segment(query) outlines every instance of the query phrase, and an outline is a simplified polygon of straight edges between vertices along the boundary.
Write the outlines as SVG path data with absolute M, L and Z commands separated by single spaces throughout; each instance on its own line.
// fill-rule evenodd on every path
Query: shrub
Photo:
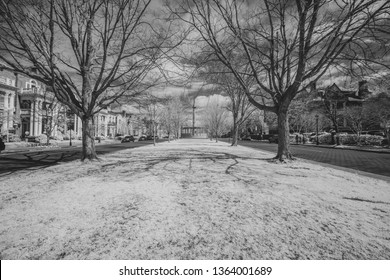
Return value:
M 356 145 L 357 143 L 357 136 L 354 134 L 342 134 L 337 137 L 339 137 L 339 141 L 341 145 Z
M 327 134 L 323 134 L 318 136 L 318 140 L 319 144 L 332 144 L 332 135 L 329 133 L 325 133 Z M 316 138 L 314 138 L 315 140 L 313 141 L 316 141 Z
M 58 138 L 56 139 L 61 141 L 64 140 L 64 137 L 62 133 L 58 131 L 57 134 L 56 138 Z
M 47 136 L 46 134 L 43 134 L 39 135 L 37 138 L 36 136 L 36 141 L 40 143 L 41 144 L 46 144 L 47 142 Z
M 369 145 L 371 146 L 376 145 L 380 146 L 383 141 L 384 137 L 377 135 L 361 135 L 360 137 L 360 141 L 359 141 L 361 145 Z M 357 145 L 358 143 L 358 136 L 355 134 L 349 134 L 345 135 L 341 135 L 339 136 L 340 140 L 340 144 L 347 145 Z
M 384 138 L 382 136 L 378 135 L 362 135 L 360 138 L 360 142 L 364 145 L 373 145 L 377 146 L 381 145 L 382 142 Z
M 76 139 L 77 136 L 73 130 L 68 130 L 67 132 L 63 134 L 63 140 L 69 140 L 70 138 L 71 135 L 72 140 Z
M 13 134 L 10 133 L 8 136 L 9 143 L 10 142 L 20 142 L 21 140 L 19 135 Z M 3 140 L 6 140 L 7 136 L 5 134 L 3 137 Z

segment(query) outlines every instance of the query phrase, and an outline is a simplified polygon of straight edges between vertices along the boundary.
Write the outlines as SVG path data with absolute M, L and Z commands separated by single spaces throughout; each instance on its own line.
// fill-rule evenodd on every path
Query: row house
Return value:
M 94 123 L 95 127 L 95 136 L 102 136 L 106 138 L 113 138 L 120 135 L 141 135 L 146 133 L 146 127 L 141 114 L 137 112 L 131 112 L 123 110 L 119 108 L 114 109 L 108 108 L 102 110 L 95 115 Z M 78 120 L 79 126 L 78 124 L 79 129 L 76 134 L 81 135 L 81 122 L 82 121 Z
M 19 73 L 13 71 L 5 66 L 0 65 L 0 116 L 1 134 L 8 138 L 13 135 L 16 135 L 23 138 L 27 136 L 37 136 L 45 132 L 45 128 L 49 117 L 46 111 L 55 100 L 54 96 L 44 85 L 37 81 Z
M 51 132 L 51 136 L 56 136 L 61 133 L 67 133 L 71 129 L 73 137 L 81 138 L 82 134 L 82 128 L 81 119 L 72 113 L 57 101 L 50 89 L 43 84 L 25 75 L 13 71 L 7 66 L 0 64 L 0 136 L 11 142 L 13 137 L 25 138 L 29 136 L 38 136 L 46 133 L 47 124 L 50 122 L 50 127 L 54 128 Z M 95 135 L 107 137 L 114 137 L 117 135 L 135 135 L 142 134 L 146 129 L 139 114 L 127 112 L 119 109 L 113 110 L 107 108 L 95 115 Z
M 0 66 L 0 132 L 5 135 L 9 132 L 14 132 L 17 127 L 17 123 L 15 121 L 16 107 L 17 101 L 16 103 L 17 96 L 16 77 L 13 73 L 8 71 L 4 71 L 5 69 Z

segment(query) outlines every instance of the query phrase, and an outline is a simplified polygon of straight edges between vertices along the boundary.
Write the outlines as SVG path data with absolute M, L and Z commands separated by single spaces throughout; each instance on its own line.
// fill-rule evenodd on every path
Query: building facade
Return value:
M 320 89 L 316 90 L 317 94 L 317 102 L 320 102 L 324 109 L 324 113 L 326 114 L 329 119 L 331 119 L 336 130 L 348 130 L 347 124 L 347 120 L 345 114 L 346 108 L 354 106 L 362 106 L 365 101 L 372 94 L 369 90 L 367 81 L 359 81 L 357 90 L 344 89 L 337 85 L 333 84 L 325 88 Z
M 0 65 L 0 133 L 5 141 L 16 141 L 32 136 L 38 136 L 42 134 L 48 134 L 53 137 L 59 137 L 66 134 L 73 138 L 82 138 L 82 126 L 81 119 L 71 112 L 63 105 L 58 102 L 50 89 L 43 84 L 27 76 L 16 72 L 4 65 Z M 95 117 L 95 136 L 114 137 L 117 135 L 141 135 L 147 130 L 142 121 L 142 117 L 141 113 L 124 111 L 119 108 L 114 110 L 107 108 L 99 112 Z

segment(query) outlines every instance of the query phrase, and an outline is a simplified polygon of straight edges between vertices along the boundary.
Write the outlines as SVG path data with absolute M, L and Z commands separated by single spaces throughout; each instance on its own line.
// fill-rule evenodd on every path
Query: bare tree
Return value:
M 371 97 L 366 101 L 364 105 L 368 113 L 369 117 L 372 121 L 372 123 L 379 124 L 386 136 L 388 140 L 388 143 L 390 143 L 390 93 L 383 92 Z
M 42 121 L 42 126 L 44 134 L 47 136 L 47 146 L 50 142 L 50 139 L 55 131 L 62 125 L 66 122 L 64 115 L 65 107 L 57 100 L 52 92 L 45 90 L 43 93 L 42 109 L 41 107 L 37 114 L 41 117 Z
M 235 80 L 228 80 L 224 85 L 225 91 L 228 96 L 230 100 L 229 104 L 227 105 L 227 109 L 231 112 L 233 117 L 232 136 L 232 146 L 237 146 L 238 142 L 240 128 L 256 109 L 253 105 L 249 102 L 247 97 L 242 90 L 242 88 L 235 84 Z
M 370 112 L 369 108 L 363 104 L 363 105 L 358 106 L 358 105 L 346 107 L 343 111 L 343 115 L 346 119 L 347 125 L 356 135 L 356 140 L 358 145 L 360 145 L 361 135 L 362 132 L 366 125 L 373 123 L 374 119 L 372 118 L 373 116 Z
M 158 126 L 160 125 L 163 117 L 163 104 L 166 103 L 166 98 L 155 96 L 149 93 L 145 95 L 138 101 L 140 106 L 141 107 L 145 109 L 147 115 L 147 119 L 146 122 L 149 123 L 150 132 L 149 132 L 152 137 L 153 137 L 153 142 L 155 146 L 156 142 L 156 139 Z
M 157 26 L 151 22 L 146 12 L 152 0 L 92 0 L 80 1 L 60 0 L 38 1 L 33 0 L 17 1 L 0 0 L 0 34 L 0 57 L 16 70 L 50 86 L 58 100 L 70 108 L 82 120 L 82 159 L 97 159 L 94 141 L 94 115 L 125 95 L 137 95 L 152 86 L 145 80 L 158 59 L 164 53 L 163 48 L 169 40 L 167 36 L 169 27 L 153 28 Z M 32 66 L 36 72 L 31 71 Z
M 234 77 L 231 73 L 224 71 L 225 68 L 223 64 L 213 62 L 209 63 L 206 59 L 202 66 L 203 70 L 202 71 L 201 77 L 210 83 L 214 85 L 215 91 L 227 96 L 230 102 L 227 106 L 228 111 L 232 113 L 233 118 L 232 133 L 232 146 L 237 146 L 238 142 L 240 128 L 248 118 L 252 114 L 256 108 L 250 103 L 241 86 Z
M 371 24 L 386 20 L 382 15 L 387 13 L 390 6 L 390 1 L 360 0 L 335 0 L 299 0 L 291 1 L 287 0 L 277 1 L 273 0 L 253 1 L 219 0 L 202 1 L 184 0 L 175 6 L 169 6 L 174 16 L 189 26 L 193 30 L 192 43 L 199 39 L 204 43 L 198 47 L 203 51 L 210 51 L 210 57 L 216 58 L 225 65 L 240 84 L 249 101 L 257 108 L 274 112 L 278 117 L 278 126 L 279 140 L 276 158 L 280 160 L 292 158 L 289 148 L 288 108 L 291 102 L 300 91 L 307 89 L 331 69 L 343 64 L 345 58 L 353 62 L 357 55 L 347 56 L 348 52 L 361 46 L 362 38 L 367 35 L 365 28 Z M 241 63 L 237 65 L 234 54 L 244 54 Z M 248 77 L 254 80 L 255 86 L 248 87 Z
M 203 121 L 204 125 L 208 132 L 210 138 L 215 138 L 218 143 L 218 138 L 230 130 L 230 123 L 228 119 L 228 110 L 215 101 L 211 101 L 206 107 L 203 112 Z
M 322 98 L 319 101 L 318 98 L 313 99 L 312 94 L 306 91 L 302 91 L 291 103 L 288 112 L 290 130 L 298 133 L 311 132 L 315 131 L 317 125 L 315 115 L 319 115 L 318 128 L 320 131 L 330 126 L 329 121 L 332 120 L 334 125 L 340 118 L 334 119 L 333 118 L 335 112 L 331 110 L 331 107 L 327 99 Z
M 166 98 L 166 101 L 164 105 L 162 114 L 161 118 L 161 122 L 162 126 L 168 135 L 169 140 L 171 136 L 175 136 L 175 138 L 179 138 L 181 129 L 183 125 L 187 120 L 188 118 L 187 110 L 190 103 L 187 97 L 181 96 L 176 96 L 174 97 Z

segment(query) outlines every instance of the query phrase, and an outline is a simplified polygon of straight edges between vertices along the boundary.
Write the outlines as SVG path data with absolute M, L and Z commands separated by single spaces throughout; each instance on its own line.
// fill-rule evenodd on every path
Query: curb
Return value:
M 377 153 L 383 153 L 390 154 L 390 149 L 381 151 L 382 150 L 369 150 L 353 148 L 345 148 L 341 147 L 339 148 L 336 146 L 314 145 L 316 144 L 302 144 L 290 143 L 291 146 L 307 146 L 323 148 L 330 149 L 334 149 L 349 150 L 366 152 Z M 257 140 L 253 141 L 253 140 L 250 142 L 257 142 L 268 143 L 268 141 L 261 140 Z
M 345 150 L 360 151 L 364 152 L 379 153 L 383 153 L 390 154 L 390 151 L 385 150 L 381 151 L 375 150 L 369 150 L 353 148 L 345 148 L 341 147 L 339 148 L 336 146 L 326 146 L 322 145 L 304 144 L 293 144 L 291 145 L 298 146 L 309 146 L 322 148 L 331 149 L 338 149 Z

